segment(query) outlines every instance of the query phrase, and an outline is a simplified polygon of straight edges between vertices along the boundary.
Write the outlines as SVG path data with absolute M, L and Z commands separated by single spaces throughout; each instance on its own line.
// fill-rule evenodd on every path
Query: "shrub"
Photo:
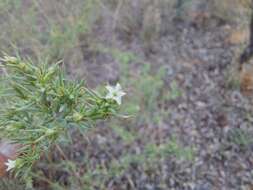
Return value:
M 78 127 L 87 128 L 92 125 L 95 121 L 108 118 L 113 115 L 117 115 L 118 108 L 121 103 L 121 97 L 125 94 L 118 83 L 115 87 L 111 86 L 107 86 L 108 94 L 104 96 L 85 87 L 83 82 L 73 82 L 66 79 L 63 72 L 56 63 L 50 66 L 47 64 L 40 64 L 40 66 L 36 66 L 28 61 L 24 61 L 19 58 L 7 56 L 3 57 L 3 69 L 6 75 L 2 79 L 4 89 L 1 94 L 0 128 L 1 132 L 0 137 L 9 139 L 14 143 L 18 143 L 21 147 L 18 151 L 18 156 L 16 160 L 8 160 L 8 169 L 15 173 L 15 177 L 22 177 L 27 183 L 31 183 L 30 171 L 34 163 L 40 159 L 41 154 L 46 151 L 71 127 Z

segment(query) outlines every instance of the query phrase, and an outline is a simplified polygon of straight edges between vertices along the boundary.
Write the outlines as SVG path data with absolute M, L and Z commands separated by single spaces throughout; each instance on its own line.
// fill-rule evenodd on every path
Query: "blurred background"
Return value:
M 52 65 L 61 59 L 69 79 L 84 79 L 89 87 L 98 89 L 107 84 L 120 83 L 127 94 L 124 98 L 121 113 L 132 117 L 125 119 L 114 119 L 98 123 L 95 127 L 88 130 L 74 129 L 69 132 L 69 136 L 65 138 L 47 154 L 43 155 L 41 161 L 36 164 L 33 171 L 34 189 L 43 190 L 80 190 L 204 190 L 253 190 L 253 131 L 252 127 L 253 117 L 251 96 L 245 94 L 240 89 L 252 89 L 253 85 L 252 67 L 248 66 L 247 82 L 241 82 L 242 75 L 238 70 L 238 56 L 248 43 L 250 14 L 250 0 L 73 0 L 0 0 L 0 50 L 11 55 L 18 53 L 24 58 L 30 58 L 36 64 L 46 61 Z M 25 189 L 21 182 L 11 179 L 0 179 L 0 189 L 6 190 Z

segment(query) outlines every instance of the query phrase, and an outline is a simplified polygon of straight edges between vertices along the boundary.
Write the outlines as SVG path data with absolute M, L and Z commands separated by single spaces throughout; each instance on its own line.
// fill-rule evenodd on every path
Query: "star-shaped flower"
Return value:
M 125 95 L 127 94 L 123 91 L 122 90 L 121 86 L 118 82 L 116 86 L 109 86 L 111 85 L 106 86 L 106 88 L 108 91 L 108 92 L 105 98 L 108 99 L 112 99 L 116 101 L 119 105 L 121 104 L 122 100 L 121 100 L 124 95 Z
M 9 171 L 13 169 L 14 167 L 15 169 L 16 164 L 16 160 L 11 160 L 9 158 L 5 164 L 7 167 L 6 171 Z

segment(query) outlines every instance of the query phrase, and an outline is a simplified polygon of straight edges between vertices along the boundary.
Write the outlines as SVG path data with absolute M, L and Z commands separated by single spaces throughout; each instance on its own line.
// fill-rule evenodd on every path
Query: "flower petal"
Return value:
M 106 88 L 109 92 L 113 91 L 113 87 L 108 85 L 107 84 Z
M 106 96 L 105 98 L 108 99 L 112 99 L 114 97 L 113 94 L 114 93 L 109 92 Z
M 120 96 L 116 97 L 114 97 L 114 99 L 120 106 L 122 101 Z
M 106 86 L 106 88 L 108 91 L 108 92 L 105 98 L 108 99 L 112 99 L 114 100 L 120 105 L 122 101 L 121 102 L 122 96 L 124 96 L 126 93 L 122 91 L 121 85 L 118 83 L 117 82 L 116 86 Z
M 115 87 L 116 92 L 117 91 L 121 91 L 122 89 L 120 84 L 118 82 Z
M 11 160 L 9 158 L 5 164 L 7 167 L 6 171 L 10 171 L 11 169 L 15 168 L 16 162 L 15 160 Z

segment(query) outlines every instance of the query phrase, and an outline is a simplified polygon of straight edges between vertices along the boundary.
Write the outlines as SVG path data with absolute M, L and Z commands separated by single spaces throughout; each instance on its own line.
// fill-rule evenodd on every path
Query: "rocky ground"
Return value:
M 86 145 L 85 150 L 93 150 L 89 153 L 86 152 L 95 163 L 107 162 L 110 157 L 118 158 L 126 153 L 141 151 L 146 141 L 158 143 L 165 141 L 171 134 L 176 135 L 184 145 L 193 147 L 195 158 L 190 161 L 181 160 L 173 157 L 158 159 L 148 172 L 141 165 L 132 164 L 123 175 L 110 178 L 105 183 L 107 188 L 116 190 L 125 189 L 154 190 L 166 189 L 185 190 L 253 190 L 253 130 L 252 126 L 253 116 L 251 98 L 242 94 L 236 81 L 238 72 L 236 71 L 237 65 L 235 58 L 238 47 L 231 44 L 229 40 L 231 26 L 225 24 L 212 26 L 207 29 L 202 29 L 180 23 L 175 28 L 175 32 L 164 36 L 154 44 L 155 51 L 147 56 L 135 40 L 130 46 L 130 51 L 134 51 L 144 59 L 151 63 L 154 68 L 163 66 L 166 71 L 165 81 L 168 87 L 172 81 L 177 81 L 184 94 L 179 99 L 167 103 L 166 108 L 170 114 L 160 126 L 150 125 L 135 126 L 134 132 L 141 134 L 142 138 L 137 138 L 129 147 L 120 143 L 115 144 L 115 136 L 105 128 L 97 130 L 93 143 Z M 102 145 L 95 141 L 102 138 Z
M 171 42 L 166 44 L 162 51 L 164 59 L 163 63 L 168 65 L 168 71 L 172 70 L 175 72 L 168 72 L 168 82 L 174 78 L 180 81 L 180 87 L 183 87 L 185 93 L 182 99 L 175 104 L 167 107 L 173 111 L 166 124 L 168 128 L 176 132 L 186 144 L 191 144 L 195 146 L 197 155 L 192 165 L 182 169 L 185 173 L 180 176 L 181 180 L 174 176 L 169 179 L 179 181 L 176 186 L 173 182 L 169 188 L 173 189 L 194 189 L 198 190 L 219 189 L 248 189 L 252 188 L 252 171 L 253 165 L 252 142 L 243 148 L 239 144 L 235 145 L 231 140 L 233 135 L 240 135 L 235 133 L 237 129 L 245 132 L 252 140 L 253 131 L 251 125 L 252 111 L 250 100 L 242 95 L 239 89 L 229 87 L 228 82 L 228 75 L 235 74 L 228 71 L 233 67 L 237 67 L 233 63 L 235 49 L 231 45 L 226 43 L 227 34 L 226 31 L 226 26 L 212 28 L 207 31 L 203 31 L 192 28 L 184 28 L 180 36 L 180 44 L 170 47 L 174 38 L 174 44 L 176 44 L 174 37 L 164 37 Z M 169 49 L 175 57 L 173 63 L 166 63 L 172 57 L 168 52 Z M 172 52 L 175 48 L 178 52 Z

